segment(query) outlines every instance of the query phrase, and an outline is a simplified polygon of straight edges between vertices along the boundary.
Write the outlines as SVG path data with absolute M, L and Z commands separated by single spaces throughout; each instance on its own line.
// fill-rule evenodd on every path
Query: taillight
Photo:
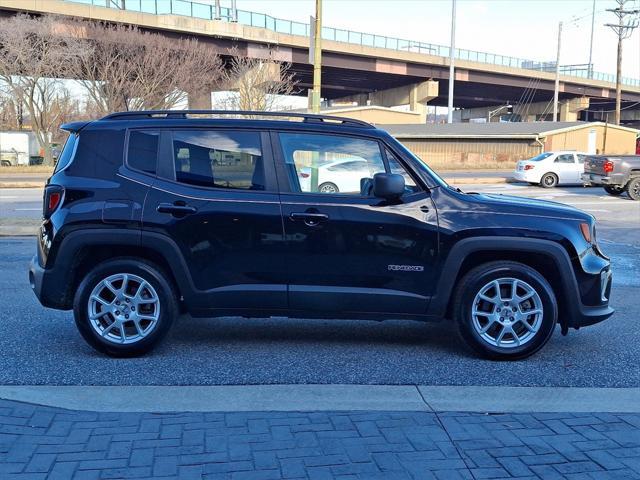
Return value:
M 614 164 L 612 161 L 608 160 L 604 162 L 603 167 L 605 173 L 607 173 L 612 172 L 614 168 Z
M 524 170 L 530 170 L 535 168 L 535 166 L 530 164 L 524 166 Z
M 62 203 L 64 189 L 59 186 L 51 185 L 45 187 L 43 206 L 43 215 L 46 220 L 59 208 Z
M 299 177 L 303 178 L 307 178 L 310 177 L 310 174 L 302 172 L 300 172 L 299 175 Z

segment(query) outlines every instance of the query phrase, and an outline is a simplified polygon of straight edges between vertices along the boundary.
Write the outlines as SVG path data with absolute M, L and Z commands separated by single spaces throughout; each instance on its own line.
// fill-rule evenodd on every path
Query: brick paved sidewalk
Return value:
M 640 479 L 640 414 L 512 414 L 490 415 L 459 413 L 396 412 L 275 412 L 145 414 L 77 412 L 0 400 L 0 476 L 2 480 L 19 479 L 171 478 L 210 479 L 393 479 L 397 478 L 436 479 L 532 478 L 603 479 Z

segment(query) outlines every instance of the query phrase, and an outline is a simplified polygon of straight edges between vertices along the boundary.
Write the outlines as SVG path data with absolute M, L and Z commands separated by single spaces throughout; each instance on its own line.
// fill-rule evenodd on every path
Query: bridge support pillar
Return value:
M 551 102 L 536 102 L 527 104 L 513 104 L 513 115 L 517 117 L 516 120 L 524 122 L 546 120 L 552 120 L 552 112 L 553 106 Z M 579 112 L 589 108 L 589 97 L 577 97 L 559 102 L 559 121 L 577 121 Z M 454 122 L 465 122 L 482 120 L 489 121 L 489 113 L 499 109 L 500 105 L 493 106 L 454 110 Z M 491 123 L 500 121 L 500 111 L 490 118 Z
M 367 93 L 357 94 L 335 100 L 331 103 L 355 102 L 359 105 L 371 105 L 389 107 L 408 105 L 411 111 L 420 113 L 423 117 L 422 122 L 426 122 L 427 107 L 427 103 L 438 96 L 439 88 L 438 82 L 430 80 L 420 83 Z

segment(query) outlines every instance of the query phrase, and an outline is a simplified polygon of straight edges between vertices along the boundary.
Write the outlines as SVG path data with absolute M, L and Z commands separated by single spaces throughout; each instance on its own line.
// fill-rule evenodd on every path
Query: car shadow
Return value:
M 250 319 L 235 317 L 225 317 L 208 319 L 194 318 L 185 315 L 176 320 L 167 343 L 179 343 L 193 346 L 204 345 L 215 346 L 221 344 L 271 344 L 275 343 L 290 344 L 333 344 L 356 345 L 368 344 L 385 345 L 403 345 L 422 346 L 463 355 L 467 350 L 463 347 L 452 322 L 444 320 L 440 322 L 424 322 L 400 320 L 377 321 L 357 320 L 331 320 L 276 318 Z

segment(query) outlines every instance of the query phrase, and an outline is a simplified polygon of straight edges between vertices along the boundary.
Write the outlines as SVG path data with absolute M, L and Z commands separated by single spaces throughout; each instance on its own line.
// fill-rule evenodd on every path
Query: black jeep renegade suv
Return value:
M 250 118 L 225 118 L 227 111 L 120 112 L 92 122 L 79 122 L 62 126 L 71 133 L 44 195 L 44 217 L 29 274 L 34 292 L 45 307 L 73 310 L 81 335 L 97 350 L 117 357 L 146 353 L 164 337 L 181 310 L 196 316 L 296 317 L 429 320 L 451 318 L 466 343 L 483 356 L 496 359 L 519 359 L 536 352 L 548 341 L 558 322 L 564 332 L 607 319 L 614 311 L 607 305 L 611 286 L 610 262 L 597 245 L 593 216 L 561 204 L 497 195 L 481 195 L 452 188 L 386 132 L 360 121 L 326 116 L 254 113 Z

